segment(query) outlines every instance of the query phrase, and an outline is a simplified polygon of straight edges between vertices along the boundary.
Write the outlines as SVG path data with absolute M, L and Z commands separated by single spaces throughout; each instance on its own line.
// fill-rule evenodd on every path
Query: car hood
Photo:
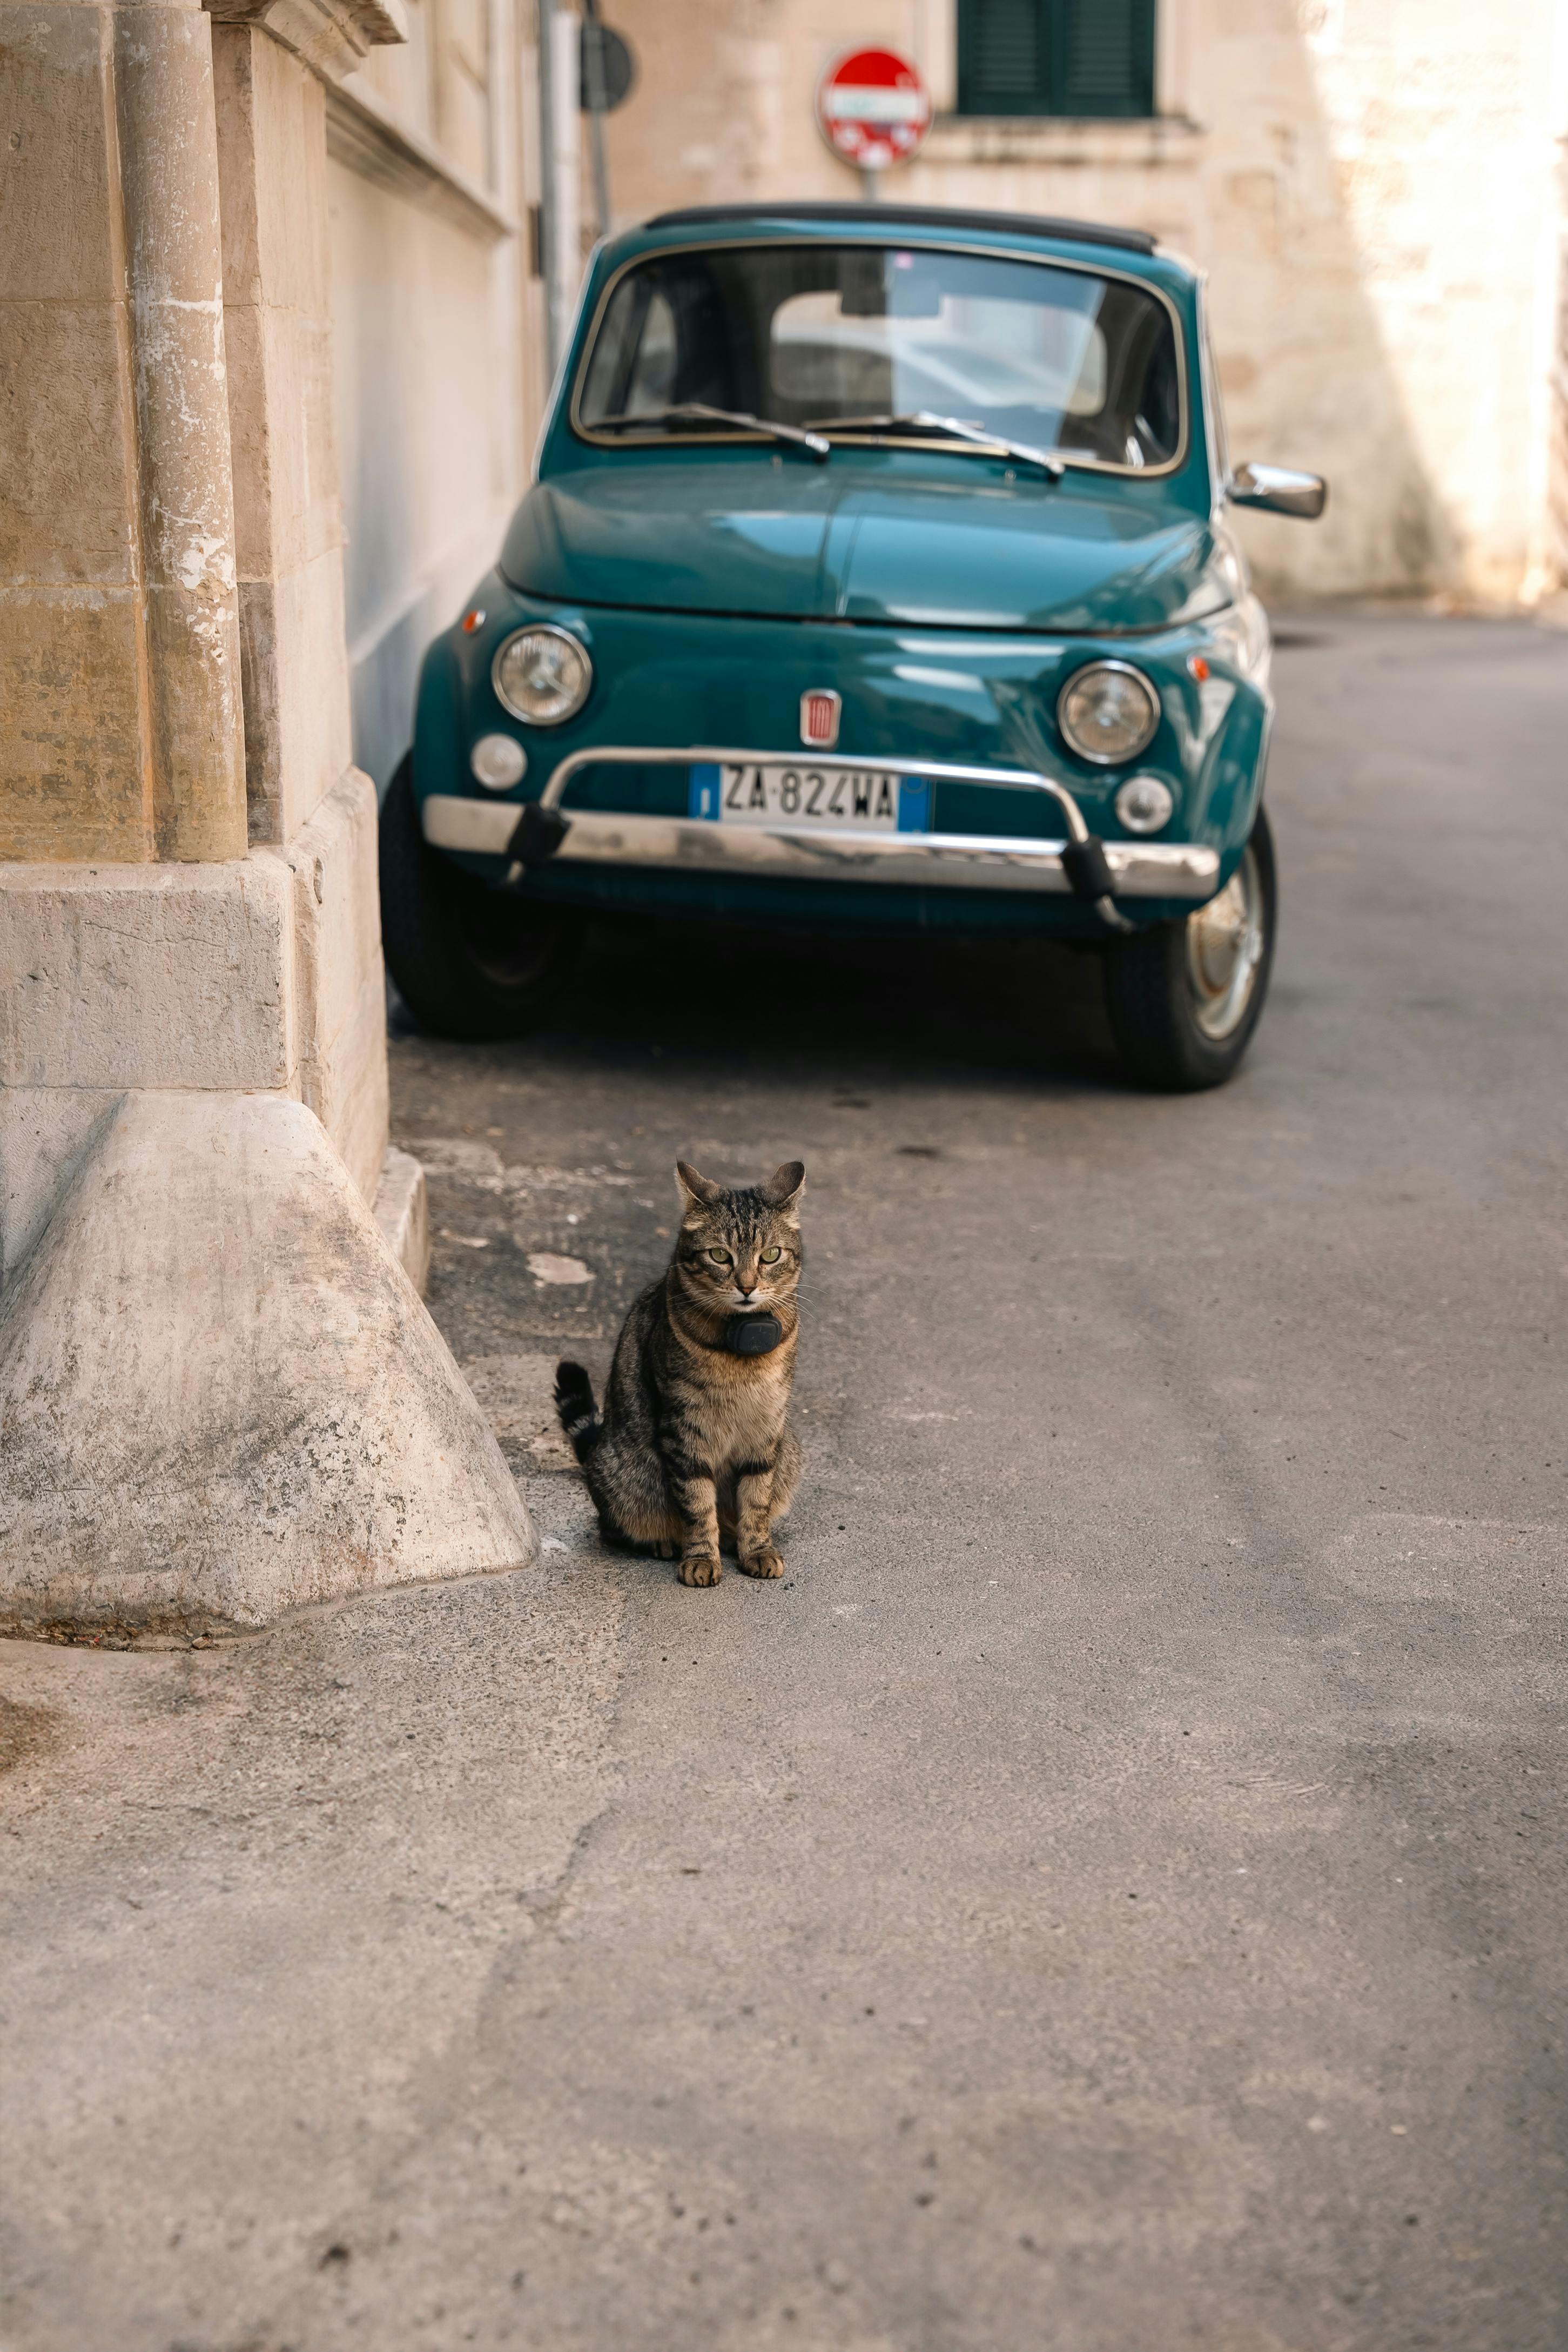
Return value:
M 790 456 L 779 466 L 707 460 L 687 451 L 660 461 L 619 459 L 535 486 L 515 515 L 502 551 L 501 572 L 521 592 L 548 601 L 707 614 L 1033 632 L 1156 629 L 1196 604 L 1216 551 L 1209 526 L 1152 483 L 1110 487 L 1087 473 L 1009 483 L 963 459 L 936 459 L 930 478 L 866 479 L 863 468 L 841 458 L 810 467 Z

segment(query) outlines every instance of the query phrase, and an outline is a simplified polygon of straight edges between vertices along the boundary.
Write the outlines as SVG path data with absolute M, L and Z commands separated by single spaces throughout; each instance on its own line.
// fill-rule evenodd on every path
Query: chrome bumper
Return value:
M 1071 893 L 1062 853 L 1071 845 L 1091 842 L 1091 833 L 1070 791 L 1051 778 L 1021 772 L 890 759 L 837 764 L 868 765 L 946 781 L 1045 793 L 1061 808 L 1063 839 L 745 826 L 665 815 L 560 810 L 569 828 L 550 855 L 556 861 L 823 881 L 846 880 L 989 890 Z M 1205 845 L 1153 842 L 1110 843 L 1103 845 L 1117 896 L 1205 901 L 1218 887 L 1219 853 Z M 424 837 L 437 847 L 497 856 L 511 855 L 524 803 L 432 794 L 422 803 Z M 574 752 L 552 772 L 538 805 L 556 810 L 573 776 L 585 767 L 610 764 L 776 763 L 790 754 L 694 747 L 680 750 L 601 748 Z M 1096 900 L 1109 919 L 1114 910 Z

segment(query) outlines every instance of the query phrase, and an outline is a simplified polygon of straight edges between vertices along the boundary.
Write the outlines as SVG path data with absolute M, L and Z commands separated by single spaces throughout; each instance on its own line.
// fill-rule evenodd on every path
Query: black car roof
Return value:
M 691 207 L 660 214 L 644 225 L 650 228 L 779 219 L 840 224 L 862 229 L 881 224 L 912 226 L 967 231 L 1001 230 L 1068 241 L 1090 243 L 1146 254 L 1155 251 L 1156 238 L 1144 230 L 1045 215 L 881 203 L 871 205 L 847 199 L 841 203 L 773 201 Z

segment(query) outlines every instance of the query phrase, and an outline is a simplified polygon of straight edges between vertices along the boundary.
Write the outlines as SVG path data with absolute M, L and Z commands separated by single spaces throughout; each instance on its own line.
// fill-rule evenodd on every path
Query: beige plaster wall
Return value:
M 329 166 L 337 402 L 344 499 L 346 610 L 356 759 L 383 786 L 410 740 L 415 669 L 426 643 L 455 616 L 463 597 L 496 558 L 506 521 L 519 493 L 528 453 L 520 393 L 522 354 L 513 290 L 515 256 L 509 244 L 480 239 L 409 198 L 335 163 Z
M 531 13 L 517 0 L 413 0 L 407 47 L 378 51 L 350 83 L 430 156 L 428 172 L 400 166 L 383 145 L 339 141 L 327 168 L 335 401 L 345 532 L 345 597 L 355 760 L 383 787 L 410 742 L 417 668 L 429 639 L 453 619 L 476 582 L 495 562 L 507 521 L 527 478 L 543 400 L 542 289 L 531 274 L 526 219 L 533 184 Z M 483 198 L 488 213 L 457 200 L 465 187 Z
M 888 176 L 887 193 L 911 201 L 1062 213 L 1149 226 L 1210 272 L 1216 336 L 1236 453 L 1322 469 L 1334 486 L 1329 518 L 1314 530 L 1257 517 L 1244 522 L 1262 584 L 1278 594 L 1453 590 L 1490 600 L 1538 590 L 1546 550 L 1548 390 L 1553 292 L 1563 0 L 1513 0 L 1502 10 L 1467 0 L 1162 0 L 1157 123 L 939 122 L 916 163 Z M 674 205 L 770 194 L 852 194 L 857 177 L 826 151 L 814 127 L 811 95 L 821 67 L 851 39 L 888 38 L 921 61 L 940 108 L 955 102 L 953 0 L 862 0 L 851 25 L 831 0 L 616 0 L 615 19 L 638 49 L 641 84 L 607 126 L 615 210 L 622 222 Z

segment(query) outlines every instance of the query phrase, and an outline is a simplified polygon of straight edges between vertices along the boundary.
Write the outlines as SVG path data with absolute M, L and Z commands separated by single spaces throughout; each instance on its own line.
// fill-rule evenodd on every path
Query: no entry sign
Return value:
M 819 124 L 827 142 L 843 159 L 863 170 L 875 171 L 912 157 L 928 132 L 932 112 L 930 96 L 915 64 L 897 53 L 882 47 L 865 47 L 845 54 L 828 68 L 818 86 L 816 105 Z

